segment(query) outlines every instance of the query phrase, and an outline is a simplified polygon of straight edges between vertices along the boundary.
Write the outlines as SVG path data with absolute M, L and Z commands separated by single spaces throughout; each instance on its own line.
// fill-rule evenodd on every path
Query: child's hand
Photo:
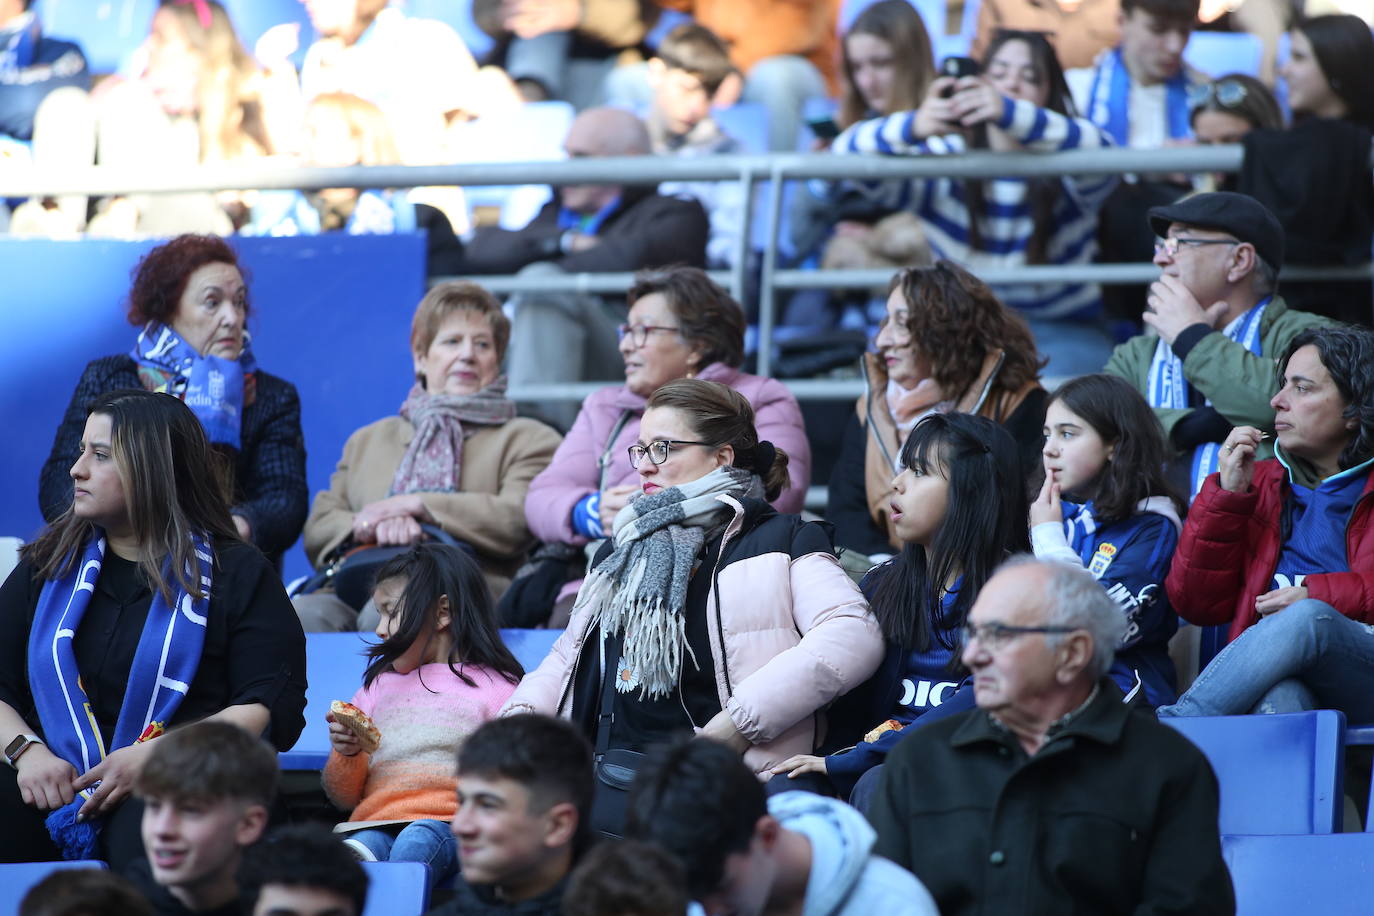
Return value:
M 773 767 L 772 772 L 776 774 L 787 773 L 789 779 L 794 779 L 806 773 L 818 773 L 823 775 L 827 773 L 827 765 L 824 757 L 812 755 L 794 755 Z
M 1035 501 L 1031 504 L 1029 518 L 1031 526 L 1047 523 L 1059 523 L 1063 521 L 1062 508 L 1060 500 L 1060 488 L 1057 482 L 1055 473 L 1051 472 L 1046 475 L 1044 483 Z
M 335 752 L 345 757 L 351 757 L 357 755 L 361 750 L 361 744 L 359 738 L 352 730 L 337 722 L 332 714 L 326 714 L 326 719 L 329 724 L 331 746 Z

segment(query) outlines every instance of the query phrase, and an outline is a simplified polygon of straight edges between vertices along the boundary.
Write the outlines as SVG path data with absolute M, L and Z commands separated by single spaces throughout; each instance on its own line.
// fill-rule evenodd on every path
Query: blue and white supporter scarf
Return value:
M 200 661 L 206 633 L 213 558 L 207 539 L 199 535 L 193 537 L 202 597 L 198 599 L 176 587 L 169 560 L 163 572 L 176 592 L 170 605 L 155 589 L 133 660 L 110 748 L 106 747 L 80 679 L 72 644 L 100 575 L 106 548 L 105 535 L 98 528 L 66 575 L 43 583 L 29 636 L 27 657 L 29 684 L 47 747 L 83 775 L 101 762 L 112 751 L 161 736 L 190 688 Z M 100 821 L 76 821 L 76 813 L 94 791 L 94 785 L 48 816 L 47 827 L 66 860 L 94 858 Z
M 239 360 L 231 360 L 209 355 L 202 355 L 167 326 L 153 321 L 140 331 L 131 355 L 139 365 L 139 377 L 148 390 L 173 394 L 181 398 L 199 419 L 211 443 L 240 448 L 243 407 L 252 401 L 251 378 L 257 369 L 247 334 Z
M 1087 115 L 1090 120 L 1109 133 L 1118 146 L 1129 147 L 1130 129 L 1129 105 L 1131 86 L 1130 76 L 1118 47 L 1104 54 L 1095 68 L 1088 99 Z M 1180 139 L 1192 136 L 1188 98 L 1189 79 L 1185 68 L 1165 83 L 1168 134 L 1171 139 Z
M 1191 388 L 1184 374 L 1183 363 L 1173 352 L 1172 348 L 1161 338 L 1157 344 L 1148 373 L 1146 395 L 1150 406 L 1156 408 L 1188 409 L 1193 406 L 1190 402 Z M 1261 355 L 1261 327 L 1264 312 L 1271 299 L 1266 298 L 1228 324 L 1223 331 L 1226 337 L 1241 344 L 1252 354 Z M 1219 468 L 1220 443 L 1205 443 L 1194 449 L 1190 479 L 1191 485 L 1190 500 L 1199 492 L 1206 477 Z M 1211 405 L 1210 398 L 1204 402 Z
M 40 25 L 34 12 L 30 11 L 21 14 L 0 30 L 0 83 L 18 82 L 20 72 L 31 65 L 41 36 Z

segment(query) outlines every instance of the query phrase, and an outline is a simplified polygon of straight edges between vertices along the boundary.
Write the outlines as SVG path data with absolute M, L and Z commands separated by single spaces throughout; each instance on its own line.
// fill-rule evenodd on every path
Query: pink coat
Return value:
M 718 626 L 708 627 L 720 702 L 741 734 L 753 744 L 743 757 L 755 772 L 765 776 L 771 767 L 795 754 L 810 754 L 824 736 L 822 708 L 867 679 L 876 670 L 885 652 L 881 631 L 860 591 L 830 552 L 809 552 L 794 558 L 786 551 L 773 549 L 732 561 L 718 570 L 718 591 L 713 583 L 704 605 L 709 615 L 719 606 Z M 589 607 L 579 608 L 540 666 L 526 675 L 502 711 L 502 715 L 525 712 L 572 716 L 571 679 L 593 623 Z M 724 534 L 721 549 L 741 532 L 745 509 L 729 496 L 720 496 L 735 512 Z
M 598 490 L 601 475 L 598 463 L 621 412 L 629 409 L 633 414 L 618 435 L 610 452 L 606 487 L 638 483 L 638 476 L 629 464 L 627 448 L 636 442 L 646 399 L 622 387 L 600 389 L 586 399 L 573 426 L 556 451 L 551 463 L 534 478 L 525 497 L 525 513 L 530 530 L 540 541 L 585 544 L 587 540 L 574 532 L 571 523 L 572 508 L 585 496 Z M 747 374 L 718 362 L 706 367 L 695 377 L 728 385 L 743 394 L 754 408 L 759 439 L 770 441 L 788 454 L 791 484 L 772 505 L 780 512 L 796 514 L 802 510 L 810 478 L 811 455 L 800 408 L 795 398 L 783 384 L 773 379 Z

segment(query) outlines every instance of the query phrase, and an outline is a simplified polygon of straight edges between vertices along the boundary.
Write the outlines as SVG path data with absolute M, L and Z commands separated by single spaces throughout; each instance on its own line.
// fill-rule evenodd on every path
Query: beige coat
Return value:
M 549 464 L 562 437 L 549 427 L 532 419 L 516 418 L 500 426 L 480 426 L 465 442 L 457 491 L 419 494 L 425 505 L 443 530 L 474 547 L 488 582 L 497 598 L 505 590 L 533 540 L 525 522 L 524 501 L 531 480 Z M 349 439 L 327 489 L 317 494 L 304 530 L 304 548 L 311 563 L 316 567 L 351 534 L 355 513 L 367 505 L 387 497 L 395 473 L 415 433 L 411 422 L 399 416 L 390 416 L 357 430 Z
M 894 550 L 901 550 L 902 543 L 896 534 L 891 517 L 892 482 L 896 472 L 894 467 L 907 435 L 900 432 L 887 404 L 885 394 L 888 383 L 887 369 L 877 354 L 865 354 L 864 367 L 867 378 L 867 392 L 856 401 L 856 411 L 866 439 L 864 473 L 866 494 L 871 518 L 880 529 L 885 530 Z M 1038 382 L 1027 383 L 1019 391 L 1009 392 L 996 385 L 993 378 L 1000 369 L 1002 350 L 996 350 L 986 356 L 978 377 L 949 409 L 958 412 L 976 414 L 1004 424 L 1031 392 L 1040 387 Z M 928 406 L 933 408 L 940 399 L 935 395 Z

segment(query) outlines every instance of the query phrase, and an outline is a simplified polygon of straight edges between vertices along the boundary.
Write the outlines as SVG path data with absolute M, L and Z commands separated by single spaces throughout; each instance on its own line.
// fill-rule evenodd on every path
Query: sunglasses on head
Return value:
M 1247 95 L 1247 88 L 1241 83 L 1234 80 L 1221 80 L 1215 82 L 1192 87 L 1188 90 L 1188 103 L 1191 109 L 1201 108 L 1214 102 L 1224 108 L 1235 108 L 1243 102 Z

